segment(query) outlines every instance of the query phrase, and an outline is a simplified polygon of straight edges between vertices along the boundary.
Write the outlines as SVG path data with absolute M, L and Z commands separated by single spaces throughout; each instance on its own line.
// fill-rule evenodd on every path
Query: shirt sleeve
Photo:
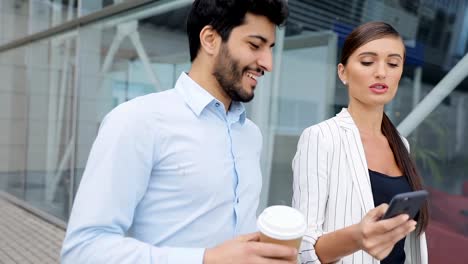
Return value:
M 145 193 L 149 182 L 154 159 L 155 134 L 149 120 L 141 115 L 129 114 L 118 107 L 105 118 L 101 126 L 97 137 L 92 147 L 86 167 L 74 203 L 67 229 L 67 233 L 62 247 L 61 258 L 62 263 L 136 263 L 149 264 L 162 263 L 166 264 L 179 263 L 203 263 L 204 248 L 159 248 L 147 243 L 125 236 L 133 222 L 135 208 L 143 197 Z
M 293 171 L 293 198 L 292 205 L 304 214 L 307 224 L 307 230 L 299 251 L 301 263 L 321 263 L 315 251 L 315 245 L 319 237 L 323 235 L 323 228 L 325 211 L 328 194 L 328 154 L 327 147 L 323 132 L 318 124 L 303 131 L 299 141 L 297 151 L 292 163 Z

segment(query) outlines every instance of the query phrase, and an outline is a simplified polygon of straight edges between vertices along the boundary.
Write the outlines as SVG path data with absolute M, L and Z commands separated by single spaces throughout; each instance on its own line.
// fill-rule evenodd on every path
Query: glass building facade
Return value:
M 185 31 L 185 20 L 192 0 L 153 1 L 149 0 L 0 0 L 0 145 L 0 191 L 13 195 L 40 210 L 66 221 L 90 151 L 102 118 L 117 105 L 138 96 L 172 88 L 180 73 L 190 68 L 188 43 Z M 264 137 L 262 158 L 263 186 L 260 209 L 273 204 L 291 204 L 292 178 L 291 164 L 301 130 L 335 115 L 348 101 L 346 89 L 337 78 L 336 67 L 344 39 L 356 25 L 377 19 L 392 24 L 403 36 L 407 51 L 407 60 L 397 96 L 386 108 L 386 112 L 404 136 L 408 137 L 413 155 L 429 192 L 431 219 L 428 235 L 430 263 L 461 263 L 468 258 L 468 111 L 468 0 L 289 0 L 290 17 L 285 27 L 278 30 L 274 56 L 274 70 L 263 77 L 253 101 L 247 105 L 248 115 L 261 129 Z

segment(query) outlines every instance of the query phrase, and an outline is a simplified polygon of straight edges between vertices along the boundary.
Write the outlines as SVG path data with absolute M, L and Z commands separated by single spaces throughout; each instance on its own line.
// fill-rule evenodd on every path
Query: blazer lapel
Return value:
M 339 125 L 342 129 L 340 130 L 341 138 L 341 143 L 345 151 L 350 174 L 352 177 L 353 182 L 359 192 L 361 205 L 364 211 L 367 212 L 373 208 L 374 208 L 374 204 L 367 163 L 362 143 L 358 129 L 346 108 L 342 108 L 344 109 L 337 115 L 336 119 Z

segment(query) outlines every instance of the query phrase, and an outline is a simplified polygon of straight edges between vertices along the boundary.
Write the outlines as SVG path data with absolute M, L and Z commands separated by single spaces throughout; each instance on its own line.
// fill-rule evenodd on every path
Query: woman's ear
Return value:
M 348 82 L 347 83 L 347 78 L 346 74 L 345 67 L 342 63 L 339 63 L 337 67 L 337 72 L 340 79 L 345 86 L 346 86 Z
M 214 30 L 212 26 L 206 25 L 200 32 L 200 44 L 201 50 L 207 54 L 212 56 L 217 55 L 219 47 L 219 43 L 221 42 L 221 38 L 219 34 Z

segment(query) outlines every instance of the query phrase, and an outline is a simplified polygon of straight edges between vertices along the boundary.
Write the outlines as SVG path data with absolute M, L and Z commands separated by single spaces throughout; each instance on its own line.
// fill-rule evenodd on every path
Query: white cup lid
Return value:
M 301 237 L 305 234 L 306 228 L 306 224 L 305 219 L 302 213 L 292 207 L 280 205 L 275 205 L 267 208 L 261 213 L 257 220 L 257 226 L 260 232 L 270 237 L 275 239 L 286 240 L 295 239 Z

